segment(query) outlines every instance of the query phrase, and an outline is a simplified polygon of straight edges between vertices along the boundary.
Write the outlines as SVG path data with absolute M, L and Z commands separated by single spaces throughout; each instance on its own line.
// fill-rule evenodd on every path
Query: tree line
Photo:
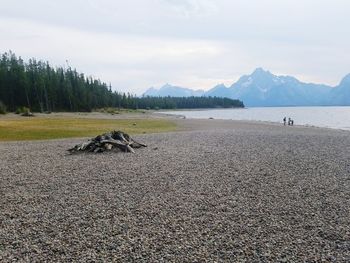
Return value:
M 203 108 L 223 107 L 224 108 L 245 106 L 241 101 L 226 98 L 208 97 L 190 97 L 186 98 L 164 97 L 138 97 L 132 94 L 113 91 L 111 85 L 78 72 L 70 67 L 65 68 L 61 67 L 52 67 L 49 62 L 39 61 L 34 58 L 25 63 L 21 57 L 17 57 L 13 52 L 11 51 L 1 54 L 0 65 L 0 102 L 6 106 L 8 111 L 14 111 L 19 107 L 25 106 L 35 112 L 68 111 L 89 111 L 105 107 L 111 107 L 131 109 L 148 109 Z

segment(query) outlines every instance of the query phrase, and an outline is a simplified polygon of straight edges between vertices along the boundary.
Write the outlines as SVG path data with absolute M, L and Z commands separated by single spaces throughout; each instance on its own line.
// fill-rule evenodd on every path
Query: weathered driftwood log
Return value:
M 130 152 L 134 153 L 135 152 L 133 148 L 148 147 L 145 144 L 138 142 L 133 139 L 127 134 L 121 131 L 114 131 L 107 133 L 103 134 L 91 139 L 87 142 L 75 145 L 74 147 L 67 150 L 72 153 L 81 151 L 94 152 L 94 153 L 103 152 L 107 150 L 119 149 L 125 152 Z

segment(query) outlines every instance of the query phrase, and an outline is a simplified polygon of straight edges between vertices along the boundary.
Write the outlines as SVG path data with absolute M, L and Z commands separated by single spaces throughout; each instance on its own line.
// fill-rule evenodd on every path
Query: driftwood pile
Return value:
M 113 150 L 121 150 L 125 152 L 130 152 L 135 153 L 134 148 L 148 147 L 145 144 L 137 142 L 133 139 L 127 134 L 121 131 L 113 131 L 108 133 L 103 134 L 91 139 L 87 142 L 75 145 L 74 147 L 68 150 L 71 153 L 79 152 L 81 151 L 97 153 Z

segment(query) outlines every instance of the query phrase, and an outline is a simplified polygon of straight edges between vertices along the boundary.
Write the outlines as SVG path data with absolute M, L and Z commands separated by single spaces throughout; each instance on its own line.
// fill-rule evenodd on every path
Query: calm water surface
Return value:
M 264 107 L 258 108 L 233 109 L 217 109 L 205 110 L 173 111 L 163 112 L 167 114 L 182 115 L 187 118 L 200 119 L 206 119 L 210 118 L 219 119 L 244 120 L 260 121 L 275 122 L 282 123 L 283 117 L 291 117 L 294 121 L 294 125 L 299 125 L 323 127 L 338 129 L 350 130 L 350 107 Z

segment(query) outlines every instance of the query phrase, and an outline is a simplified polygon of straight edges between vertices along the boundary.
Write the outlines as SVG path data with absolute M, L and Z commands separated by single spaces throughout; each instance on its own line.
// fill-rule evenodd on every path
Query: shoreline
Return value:
M 212 119 L 208 118 L 188 118 L 184 115 L 180 114 L 170 114 L 165 111 L 146 110 L 141 112 L 125 112 L 118 114 L 112 114 L 100 112 L 58 112 L 54 112 L 49 114 L 41 113 L 36 113 L 35 115 L 40 118 L 62 118 L 103 119 L 119 120 L 122 119 L 162 119 L 177 120 L 181 119 L 196 120 L 213 120 L 234 122 L 245 123 L 251 123 L 265 125 L 279 126 L 283 126 L 282 122 L 267 121 L 259 120 L 239 120 L 235 119 L 215 118 Z M 300 127 L 316 129 L 336 130 L 350 132 L 350 129 L 342 128 L 336 128 L 319 126 L 307 124 L 299 124 L 291 126 L 286 125 L 285 127 Z M 4 115 L 0 115 L 0 120 L 15 119 L 22 119 L 24 120 L 30 117 L 23 117 L 17 114 L 12 113 L 8 113 Z M 200 109 L 200 111 L 216 110 L 218 109 Z M 188 109 L 194 111 L 198 111 L 198 109 Z M 171 111 L 176 111 L 178 110 L 168 110 Z M 178 111 L 184 111 L 182 109 Z
M 313 130 L 327 132 L 339 132 L 348 134 L 350 130 L 322 127 L 307 125 L 301 125 L 285 126 L 281 123 L 264 121 L 246 120 L 220 119 L 188 118 L 184 118 L 184 115 L 168 114 L 164 112 L 152 111 L 148 111 L 144 113 L 139 112 L 135 113 L 126 113 L 114 115 L 106 113 L 95 112 L 91 113 L 66 113 L 38 114 L 36 118 L 75 118 L 103 120 L 134 120 L 138 119 L 142 120 L 166 120 L 174 123 L 177 127 L 172 131 L 147 132 L 149 134 L 153 134 L 173 132 L 194 131 L 198 131 L 202 129 L 206 130 L 221 129 L 220 126 L 224 129 L 230 129 L 233 127 L 242 125 L 248 128 L 252 126 L 261 127 L 265 127 L 269 129 L 281 129 L 295 131 L 304 129 L 312 131 Z M 40 140 L 36 139 L 18 140 L 18 142 L 28 142 L 35 141 L 44 143 L 52 140 L 61 141 L 73 139 L 79 140 L 85 140 L 95 136 L 95 134 L 90 136 L 78 136 L 62 138 L 42 139 Z M 4 120 L 12 119 L 27 120 L 29 117 L 23 117 L 16 114 L 7 114 Z M 0 142 L 0 144 L 15 142 L 17 140 L 5 140 Z M 137 135 L 137 133 L 130 133 L 133 135 Z
M 172 131 L 162 131 L 148 134 L 168 133 L 190 131 L 198 131 L 202 129 L 206 130 L 221 129 L 229 129 L 233 127 L 242 125 L 246 127 L 254 126 L 261 127 L 265 127 L 270 129 L 279 128 L 287 130 L 297 130 L 304 129 L 312 131 L 312 130 L 328 132 L 334 132 L 349 133 L 350 130 L 322 127 L 307 125 L 301 125 L 285 126 L 281 123 L 264 121 L 248 120 L 218 119 L 191 118 L 187 118 L 183 115 L 168 114 L 163 112 L 154 111 L 150 111 L 145 113 L 126 113 L 114 115 L 110 114 L 97 112 L 91 113 L 66 113 L 38 114 L 38 118 L 73 118 L 111 120 L 132 120 L 136 119 L 153 120 L 161 119 L 163 120 L 167 120 L 176 124 L 177 128 Z M 73 140 L 82 140 L 94 137 L 94 136 L 90 136 L 76 137 L 78 136 L 64 138 L 35 140 L 8 140 L 0 141 L 0 144 L 16 142 L 48 142 L 52 140 L 56 141 Z M 29 117 L 22 117 L 16 114 L 7 114 L 5 119 L 20 119 L 25 120 Z
M 324 129 L 337 130 L 350 132 L 350 128 L 346 129 L 347 128 L 337 128 L 329 127 L 319 126 L 308 124 L 296 124 L 291 126 L 287 125 L 283 125 L 283 122 L 279 122 L 258 120 L 239 120 L 235 119 L 215 118 L 210 117 L 208 118 L 189 118 L 184 115 L 180 114 L 170 114 L 166 112 L 156 112 L 156 114 L 163 115 L 164 115 L 170 118 L 174 117 L 177 118 L 193 120 L 215 120 L 224 121 L 245 122 L 258 124 L 267 125 L 272 125 L 290 127 L 302 127 L 309 128 Z M 205 111 L 204 108 L 203 111 Z

